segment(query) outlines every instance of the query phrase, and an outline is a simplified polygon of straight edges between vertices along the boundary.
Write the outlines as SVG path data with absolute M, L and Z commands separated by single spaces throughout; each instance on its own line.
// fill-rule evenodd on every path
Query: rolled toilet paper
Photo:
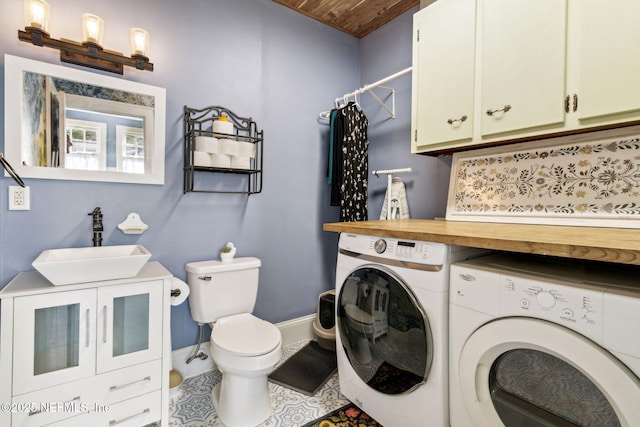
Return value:
M 217 133 L 230 134 L 234 134 L 235 128 L 232 122 L 220 120 L 217 120 L 213 122 L 212 127 L 212 131 Z
M 187 283 L 175 277 L 172 277 L 171 282 L 171 291 L 172 295 L 170 298 L 172 306 L 177 306 L 184 302 L 188 297 L 190 293 L 190 289 Z
M 240 156 L 232 156 L 231 159 L 231 166 L 232 168 L 243 169 L 250 169 L 251 163 L 251 159 L 250 157 Z
M 204 166 L 206 167 L 211 166 L 211 154 L 207 152 L 198 151 L 194 151 L 194 165 L 197 166 Z
M 237 146 L 238 147 L 237 151 L 237 155 L 247 157 L 254 158 L 256 154 L 256 147 L 255 143 L 242 141 L 238 141 Z
M 218 149 L 218 139 L 213 137 L 203 136 L 196 136 L 196 151 L 212 153 L 217 153 Z
M 231 160 L 231 156 L 224 154 L 218 153 L 217 153 L 209 155 L 211 156 L 211 165 L 212 167 L 223 168 L 229 168 L 230 166 Z
M 238 154 L 238 141 L 225 138 L 221 138 L 223 139 L 219 139 L 218 153 L 229 155 L 233 156 Z

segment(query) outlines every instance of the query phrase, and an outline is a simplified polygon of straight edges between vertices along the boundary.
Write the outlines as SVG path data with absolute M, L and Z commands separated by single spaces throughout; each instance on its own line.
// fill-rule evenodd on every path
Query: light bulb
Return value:
M 146 57 L 148 56 L 149 42 L 149 36 L 148 32 L 142 29 L 138 28 L 131 28 L 130 32 L 132 55 L 141 55 Z
M 49 4 L 43 0 L 24 0 L 25 26 L 39 29 L 47 32 L 48 28 L 50 13 Z
M 104 21 L 99 17 L 93 14 L 85 13 L 83 16 L 83 37 L 84 42 L 94 43 L 102 46 L 103 37 L 104 31 Z

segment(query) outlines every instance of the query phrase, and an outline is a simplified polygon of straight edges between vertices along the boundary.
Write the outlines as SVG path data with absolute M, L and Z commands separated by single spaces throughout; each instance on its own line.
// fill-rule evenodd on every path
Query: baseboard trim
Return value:
M 209 351 L 209 339 L 201 344 L 199 351 L 207 355 L 206 359 L 195 358 L 188 365 L 186 361 L 196 349 L 196 345 L 191 346 L 178 349 L 172 351 L 172 363 L 173 369 L 178 371 L 184 378 L 192 377 L 214 369 L 214 364 Z M 308 340 L 314 338 L 313 327 L 313 323 L 316 313 L 275 324 L 281 330 L 283 347 L 303 340 Z

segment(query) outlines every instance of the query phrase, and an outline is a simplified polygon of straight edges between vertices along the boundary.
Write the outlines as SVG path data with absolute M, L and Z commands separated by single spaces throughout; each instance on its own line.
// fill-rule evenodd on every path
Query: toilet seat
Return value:
M 229 353 L 241 356 L 259 356 L 270 352 L 280 346 L 281 342 L 281 334 L 278 328 L 274 325 L 268 322 L 258 318 L 249 313 L 243 313 L 221 318 L 216 322 L 211 335 L 211 339 L 217 347 Z

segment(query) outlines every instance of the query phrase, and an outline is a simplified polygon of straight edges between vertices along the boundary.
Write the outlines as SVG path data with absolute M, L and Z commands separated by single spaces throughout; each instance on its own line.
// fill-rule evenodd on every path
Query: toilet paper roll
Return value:
M 222 138 L 224 139 L 219 139 L 218 153 L 220 153 L 233 156 L 238 154 L 238 141 L 230 139 Z
M 246 156 L 232 156 L 231 159 L 231 166 L 232 168 L 243 169 L 250 169 L 251 164 L 250 163 L 251 158 Z
M 238 141 L 237 146 L 237 155 L 240 156 L 249 157 L 254 158 L 256 154 L 256 146 L 255 144 L 250 142 Z
M 217 133 L 230 134 L 234 134 L 234 131 L 235 127 L 232 122 L 220 120 L 217 120 L 213 122 L 212 127 L 212 131 Z
M 190 289 L 188 285 L 183 281 L 175 277 L 172 277 L 171 282 L 171 291 L 172 295 L 170 298 L 170 302 L 172 306 L 176 306 L 181 304 L 186 300 L 190 293 Z
M 203 136 L 197 136 L 195 141 L 196 143 L 196 151 L 212 153 L 218 153 L 218 139 L 213 137 Z
M 197 166 L 204 166 L 206 167 L 211 166 L 211 154 L 207 152 L 199 151 L 194 151 L 194 165 Z
M 231 156 L 224 154 L 219 153 L 215 153 L 210 155 L 211 162 L 211 166 L 213 167 L 222 168 L 229 168 L 231 163 Z

